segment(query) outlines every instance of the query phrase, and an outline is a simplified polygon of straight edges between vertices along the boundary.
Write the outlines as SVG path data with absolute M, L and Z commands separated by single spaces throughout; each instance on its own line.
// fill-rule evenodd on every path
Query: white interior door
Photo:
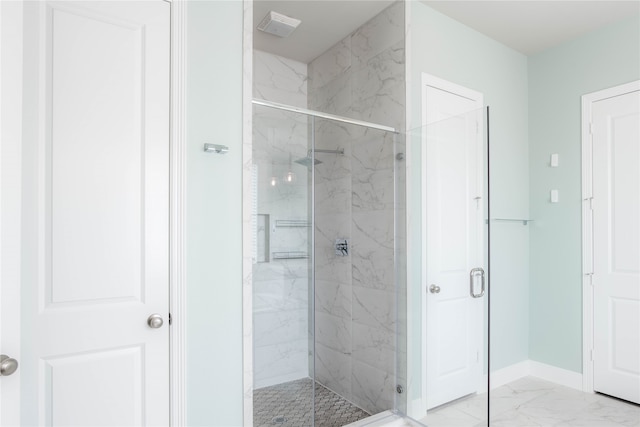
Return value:
M 169 56 L 170 4 L 161 0 L 142 1 L 23 2 L 24 31 L 23 116 L 21 156 L 20 205 L 20 324 L 14 325 L 20 332 L 19 370 L 11 377 L 2 378 L 19 380 L 13 389 L 2 386 L 1 404 L 4 412 L 9 396 L 19 395 L 20 425 L 85 426 L 169 425 L 169 241 Z M 146 321 L 154 313 L 163 319 L 164 324 L 153 329 Z
M 482 94 L 430 77 L 424 77 L 424 93 L 423 193 L 425 269 L 423 273 L 426 298 L 426 385 L 427 410 L 477 391 L 482 372 L 483 318 L 483 299 L 472 297 L 470 286 L 470 271 L 483 266 L 483 217 L 483 177 L 482 98 Z M 474 293 L 481 295 L 478 275 Z
M 594 316 L 594 390 L 640 404 L 640 91 L 635 91 L 594 102 L 592 106 L 593 186 L 593 262 Z

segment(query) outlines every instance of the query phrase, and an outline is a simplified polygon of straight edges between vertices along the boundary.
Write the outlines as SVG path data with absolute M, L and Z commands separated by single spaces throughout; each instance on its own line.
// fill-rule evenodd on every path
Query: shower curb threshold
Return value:
M 392 410 L 388 410 L 346 425 L 345 427 L 427 427 L 421 423 Z

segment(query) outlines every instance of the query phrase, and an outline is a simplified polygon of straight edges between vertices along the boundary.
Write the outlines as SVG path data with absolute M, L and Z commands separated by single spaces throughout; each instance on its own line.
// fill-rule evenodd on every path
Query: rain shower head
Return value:
M 311 157 L 307 156 L 308 157 L 301 158 L 297 160 L 294 162 L 302 165 L 306 167 L 310 167 L 312 165 L 312 161 L 313 161 L 313 165 L 317 165 L 322 163 L 322 162 L 316 159 L 311 160 Z
M 344 149 L 337 149 L 333 150 L 325 149 L 312 149 L 307 151 L 307 157 L 295 160 L 295 162 L 304 166 L 309 167 L 312 165 L 312 153 L 318 153 L 337 154 L 344 155 Z M 323 162 L 318 160 L 318 159 L 313 158 L 313 166 L 323 163 Z

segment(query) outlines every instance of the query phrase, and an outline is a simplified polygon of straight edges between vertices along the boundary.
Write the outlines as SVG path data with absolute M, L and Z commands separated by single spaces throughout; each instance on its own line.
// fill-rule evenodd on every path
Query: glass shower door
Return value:
M 402 285 L 396 276 L 397 264 L 396 244 L 402 244 L 396 228 L 396 179 L 398 168 L 404 166 L 397 156 L 397 135 L 392 132 L 316 117 L 314 137 L 314 170 L 315 334 L 316 426 L 341 426 L 396 408 L 397 383 L 396 356 L 399 352 L 396 335 L 398 290 Z
M 413 242 L 409 246 L 415 250 L 419 240 L 420 255 L 413 254 L 412 263 L 413 287 L 409 289 L 408 310 L 415 315 L 408 319 L 409 365 L 412 381 L 409 390 L 410 413 L 431 427 L 455 425 L 460 426 L 487 425 L 489 340 L 488 327 L 489 284 L 488 245 L 489 239 L 487 170 L 488 124 L 484 108 L 434 122 L 407 134 L 414 159 L 420 159 L 418 172 L 411 171 L 412 195 L 420 194 L 420 206 L 410 206 L 411 212 L 420 212 L 410 217 Z
M 254 425 L 313 426 L 313 347 L 312 242 L 311 237 L 312 209 L 310 154 L 311 144 L 310 132 L 312 119 L 306 115 L 255 105 L 253 119 L 253 176 L 252 195 L 254 199 L 253 226 L 253 303 L 254 357 Z

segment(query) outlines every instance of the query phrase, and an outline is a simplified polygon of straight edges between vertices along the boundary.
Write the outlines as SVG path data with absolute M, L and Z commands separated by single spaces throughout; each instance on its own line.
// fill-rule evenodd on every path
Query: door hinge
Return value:
M 585 274 L 588 278 L 589 286 L 593 287 L 593 277 L 594 273 L 592 272 L 588 273 L 585 273 Z
M 172 318 L 171 313 L 169 313 L 168 318 L 169 322 L 169 326 L 173 325 L 172 324 Z
M 479 355 L 479 350 L 477 350 L 476 353 L 476 362 L 480 362 Z
M 592 196 L 585 198 L 584 201 L 589 203 L 589 209 L 593 211 L 593 203 L 594 197 Z
M 594 361 L 593 353 L 593 349 L 590 349 L 590 361 Z
M 593 122 L 589 122 L 589 133 L 592 134 L 593 134 Z

